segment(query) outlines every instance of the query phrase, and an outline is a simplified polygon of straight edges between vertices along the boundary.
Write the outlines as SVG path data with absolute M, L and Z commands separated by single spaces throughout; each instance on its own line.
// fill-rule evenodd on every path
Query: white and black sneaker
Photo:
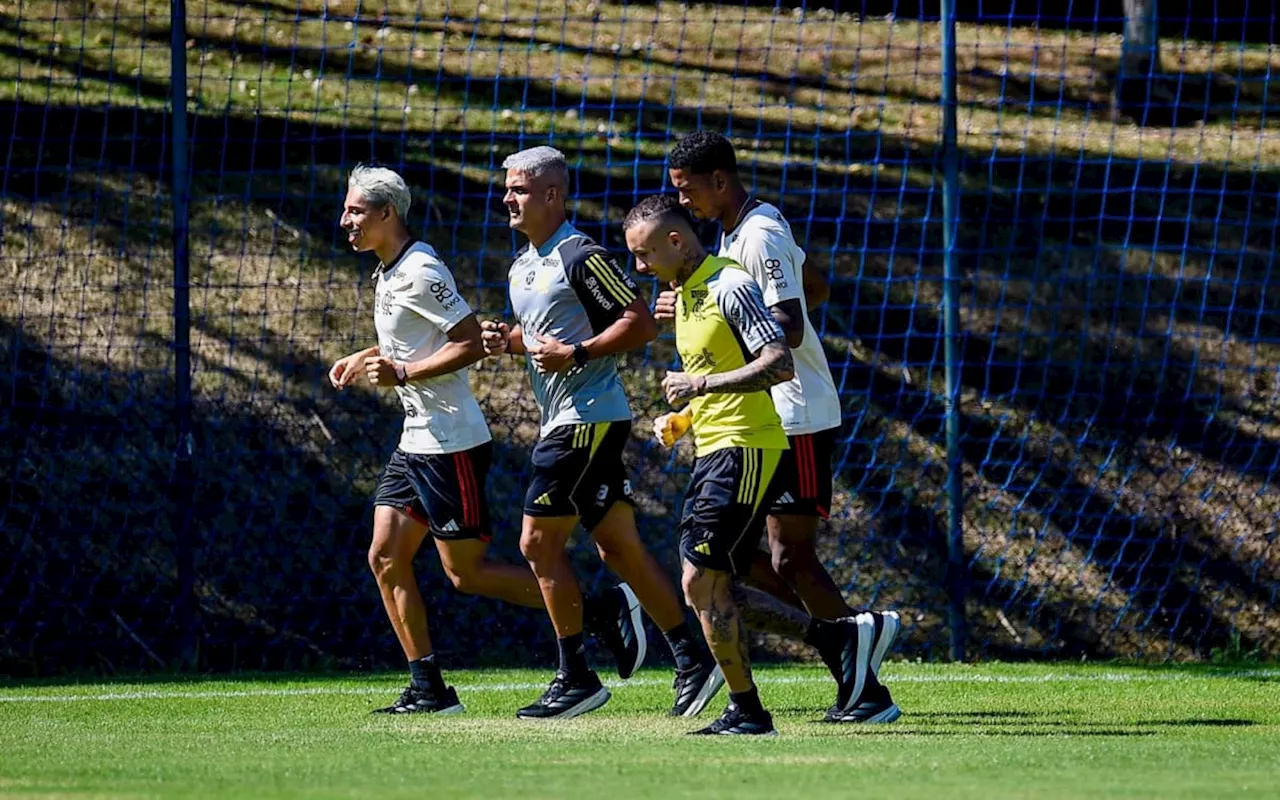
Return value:
M 893 611 L 886 612 L 868 612 L 873 619 L 875 632 L 874 637 L 874 645 L 871 652 L 869 665 L 872 673 L 878 676 L 880 666 L 886 656 L 890 652 L 900 630 L 901 626 L 898 613 Z
M 459 700 L 454 687 L 447 687 L 439 694 L 410 685 L 402 693 L 398 700 L 390 706 L 374 710 L 370 713 L 383 714 L 431 713 L 443 715 L 459 714 L 465 712 L 465 707 Z
M 732 735 L 777 736 L 778 732 L 774 726 L 771 715 L 766 711 L 749 712 L 731 701 L 721 716 L 705 728 L 689 732 L 690 735 Z
M 668 715 L 675 717 L 694 717 L 701 713 L 708 703 L 724 685 L 725 681 L 720 666 L 713 662 L 701 662 L 686 670 L 677 670 L 673 686 L 676 695 L 674 704 Z
M 870 668 L 870 659 L 875 637 L 875 625 L 872 615 L 863 612 L 854 618 L 843 618 L 833 623 L 840 627 L 843 636 L 818 651 L 837 683 L 838 689 L 835 707 L 842 713 L 851 709 L 863 691 Z
M 825 721 L 836 723 L 887 724 L 895 721 L 901 717 L 901 710 L 893 701 L 889 690 L 873 678 L 851 709 L 844 711 L 834 706 L 826 713 Z
M 592 599 L 584 616 L 585 629 L 612 653 L 616 662 L 619 678 L 625 680 L 631 677 L 644 662 L 647 650 L 647 639 L 643 623 L 642 609 L 634 592 L 625 582 Z
M 535 720 L 568 719 L 590 712 L 601 707 L 610 699 L 610 692 L 601 683 L 595 672 L 589 672 L 581 677 L 572 679 L 565 675 L 558 673 L 542 696 L 534 703 L 517 711 L 517 718 Z

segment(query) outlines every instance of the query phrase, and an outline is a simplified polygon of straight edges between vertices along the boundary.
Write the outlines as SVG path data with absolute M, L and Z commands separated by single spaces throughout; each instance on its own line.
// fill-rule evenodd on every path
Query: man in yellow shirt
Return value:
M 774 479 L 789 445 L 768 391 L 771 386 L 791 378 L 795 367 L 782 330 L 765 307 L 759 287 L 747 273 L 729 259 L 706 256 L 689 227 L 688 218 L 672 197 L 651 197 L 630 212 L 623 225 L 628 247 L 635 256 L 639 270 L 680 286 L 676 319 L 676 340 L 685 371 L 668 373 L 662 384 L 671 407 L 691 406 L 696 459 L 679 528 L 685 595 L 698 617 L 730 689 L 731 700 L 723 715 L 699 734 L 776 735 L 770 714 L 763 707 L 753 681 L 741 619 L 733 594 L 733 577 L 748 568 L 764 530 L 765 515 L 775 497 Z M 675 227 L 685 236 L 667 235 Z
M 667 373 L 662 386 L 672 408 L 689 407 L 696 457 L 679 528 L 685 597 L 696 612 L 730 689 L 731 701 L 723 716 L 698 734 L 776 734 L 770 715 L 763 708 L 752 679 L 742 624 L 745 617 L 755 627 L 795 638 L 817 622 L 761 593 L 735 583 L 749 568 L 765 528 L 765 518 L 786 483 L 780 477 L 797 468 L 769 388 L 792 377 L 794 364 L 783 330 L 765 305 L 759 284 L 733 259 L 709 256 L 693 232 L 692 221 L 673 196 L 648 197 L 628 213 L 622 228 L 639 270 L 677 288 L 675 311 L 676 341 L 684 371 Z M 841 642 L 833 655 L 836 660 L 860 665 L 848 687 L 841 685 L 841 693 L 855 701 L 867 691 L 865 722 L 891 722 L 901 713 L 866 666 L 870 640 L 857 634 L 852 621 L 823 622 Z

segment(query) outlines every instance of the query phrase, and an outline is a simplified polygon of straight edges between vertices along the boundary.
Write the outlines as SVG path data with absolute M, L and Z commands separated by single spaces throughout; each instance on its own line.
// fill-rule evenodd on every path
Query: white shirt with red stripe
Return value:
M 473 313 L 458 291 L 453 276 L 432 248 L 423 242 L 412 242 L 392 264 L 380 267 L 375 300 L 375 323 L 381 355 L 399 362 L 413 362 L 427 358 L 449 343 L 448 331 Z M 398 449 L 412 454 L 443 454 L 469 450 L 491 440 L 486 420 L 470 388 L 467 369 L 410 383 L 396 388 L 406 416 Z

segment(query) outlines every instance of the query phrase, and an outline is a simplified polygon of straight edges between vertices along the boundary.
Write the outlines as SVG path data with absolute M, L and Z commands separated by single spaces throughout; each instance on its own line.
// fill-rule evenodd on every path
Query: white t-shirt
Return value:
M 842 421 L 839 397 L 819 338 L 808 318 L 803 288 L 802 271 L 806 256 L 793 237 L 790 227 L 779 210 L 771 204 L 760 202 L 746 213 L 735 229 L 721 234 L 718 255 L 731 258 L 746 268 L 761 287 L 765 304 L 771 307 L 785 300 L 797 299 L 804 310 L 804 333 L 801 345 L 793 350 L 795 378 L 771 388 L 771 394 L 786 433 L 791 436 L 813 433 L 839 427 Z
M 380 351 L 383 356 L 401 362 L 412 362 L 427 358 L 449 342 L 448 331 L 473 312 L 457 290 L 453 277 L 431 246 L 415 241 L 391 264 L 381 270 L 377 284 L 375 307 L 375 323 Z M 476 447 L 491 440 L 486 420 L 469 386 L 467 369 L 410 383 L 396 389 L 404 408 L 405 418 L 399 449 L 412 454 L 437 454 L 458 452 Z

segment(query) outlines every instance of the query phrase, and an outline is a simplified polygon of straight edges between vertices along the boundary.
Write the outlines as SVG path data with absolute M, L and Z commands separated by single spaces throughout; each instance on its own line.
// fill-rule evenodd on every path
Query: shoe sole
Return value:
M 745 734 L 747 733 L 736 733 L 725 731 L 716 735 L 737 736 L 747 736 L 761 738 L 777 737 L 780 733 L 775 729 L 765 733 Z
M 721 668 L 718 663 L 690 706 L 679 716 L 686 717 L 694 717 L 700 714 L 723 686 L 725 682 Z
M 414 714 L 453 715 L 461 714 L 465 712 L 465 705 L 461 703 L 456 704 L 442 709 L 436 710 L 423 709 L 410 711 L 389 711 L 381 709 L 376 710 L 370 713 L 390 716 Z
M 900 619 L 897 612 L 891 611 L 881 614 L 882 625 L 881 634 L 876 642 L 874 650 L 871 656 L 870 665 L 870 670 L 878 676 L 880 666 L 884 658 L 890 650 L 900 630 Z
M 839 709 L 843 714 L 851 711 L 859 701 L 864 690 L 866 681 L 866 675 L 870 665 L 870 653 L 875 635 L 874 618 L 868 613 L 863 612 L 854 619 L 858 629 L 855 661 L 855 678 L 854 689 L 850 694 L 845 706 Z
M 611 697 L 609 690 L 602 686 L 599 691 L 575 705 L 555 715 L 545 717 L 523 716 L 517 713 L 519 719 L 534 721 L 545 721 L 570 719 L 593 711 L 605 705 Z
M 632 589 L 625 583 L 620 583 L 618 587 L 622 592 L 636 637 L 637 643 L 637 652 L 635 663 L 624 671 L 624 665 L 619 664 L 618 673 L 621 680 L 628 680 L 643 664 L 647 654 L 647 636 L 643 623 L 643 615 L 642 608 L 637 597 Z
M 891 704 L 889 707 L 866 719 L 860 720 L 849 718 L 844 718 L 833 720 L 835 722 L 845 724 L 887 724 L 895 722 L 901 717 L 902 713 L 899 707 L 895 704 Z

